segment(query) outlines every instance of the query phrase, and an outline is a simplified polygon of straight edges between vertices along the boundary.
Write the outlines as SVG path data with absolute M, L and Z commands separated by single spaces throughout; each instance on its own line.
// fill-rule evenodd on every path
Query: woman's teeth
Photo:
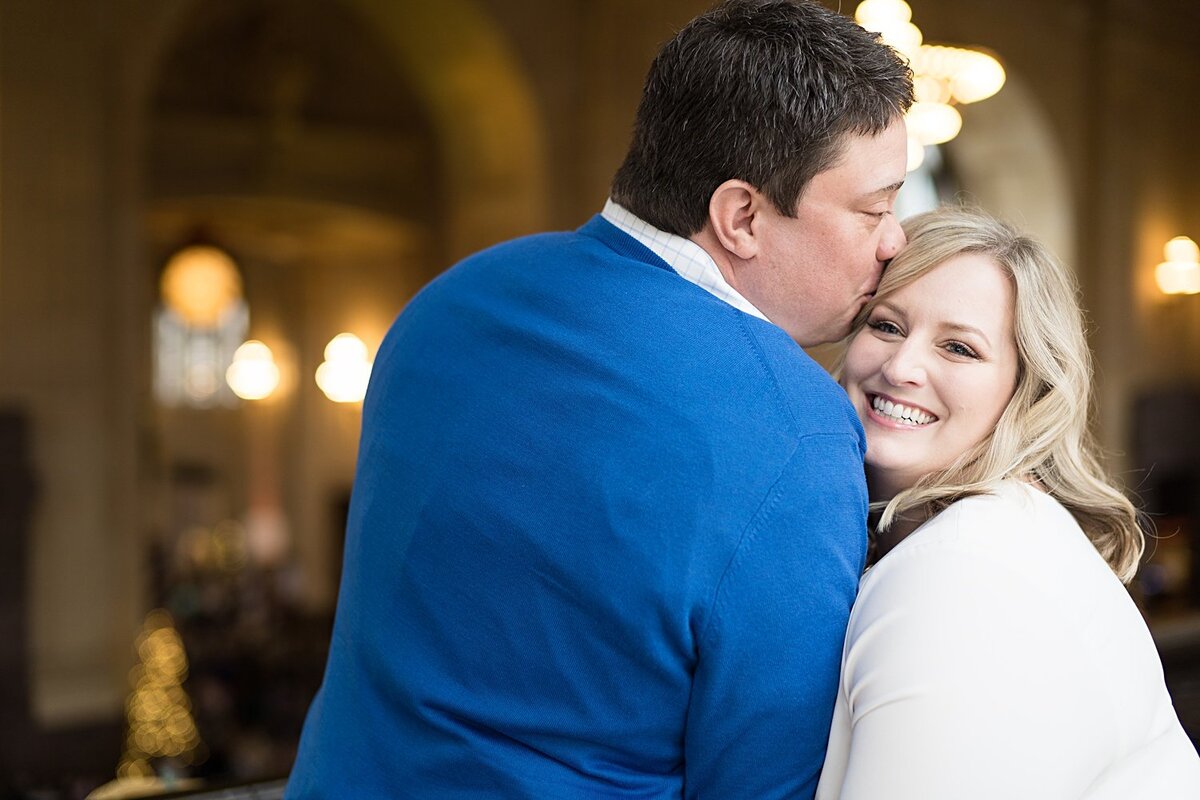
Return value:
M 936 417 L 923 411 L 884 399 L 878 396 L 874 396 L 871 401 L 872 407 L 879 414 L 907 424 L 918 425 L 924 425 L 936 421 Z

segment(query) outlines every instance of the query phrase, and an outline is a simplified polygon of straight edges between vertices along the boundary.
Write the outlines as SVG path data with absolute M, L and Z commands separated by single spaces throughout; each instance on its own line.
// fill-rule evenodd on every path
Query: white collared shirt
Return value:
M 750 302 L 727 283 L 714 259 L 701 247 L 691 240 L 659 230 L 608 198 L 601 214 L 603 218 L 638 241 L 658 256 L 682 277 L 743 312 L 770 322 L 768 318 Z

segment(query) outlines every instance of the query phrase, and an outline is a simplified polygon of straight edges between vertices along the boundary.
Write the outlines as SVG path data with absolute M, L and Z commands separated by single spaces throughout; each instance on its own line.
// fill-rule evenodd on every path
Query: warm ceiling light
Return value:
M 864 28 L 879 33 L 882 39 L 890 46 L 912 59 L 921 48 L 923 37 L 919 28 L 911 22 L 911 7 L 903 0 L 865 0 L 856 8 L 855 19 Z
M 903 0 L 863 0 L 857 7 L 855 13 L 855 19 L 861 25 L 871 30 L 899 22 L 909 22 L 912 16 L 911 7 Z
M 914 97 L 916 102 L 949 104 L 953 96 L 948 82 L 931 75 L 919 75 L 914 77 Z
M 205 245 L 193 245 L 181 249 L 172 256 L 163 271 L 160 284 L 162 298 L 166 305 L 188 324 L 194 327 L 216 328 L 222 314 L 242 296 L 242 281 L 239 271 L 230 256 L 218 248 Z
M 369 360 L 366 345 L 355 335 L 348 333 L 341 333 L 334 337 L 327 345 L 324 352 L 325 360 L 317 369 L 315 377 L 317 385 L 331 401 L 342 403 L 351 403 L 360 402 L 364 398 L 372 366 Z
M 1168 241 L 1164 248 L 1165 261 L 1157 265 L 1155 272 L 1156 282 L 1163 293 L 1168 295 L 1183 294 L 1200 294 L 1200 247 L 1191 239 L 1185 236 L 1179 236 Z
M 865 29 L 879 33 L 882 40 L 908 58 L 913 71 L 915 103 L 906 116 L 910 135 L 924 145 L 941 144 L 954 138 L 961 128 L 962 120 L 954 105 L 977 102 L 996 94 L 1005 84 L 1006 74 L 999 60 L 989 53 L 967 48 L 924 44 L 921 32 L 911 21 L 911 8 L 902 0 L 863 0 L 856 9 L 855 19 Z M 910 155 L 910 171 L 915 168 Z
M 916 102 L 910 108 L 905 118 L 909 136 L 914 138 L 923 145 L 941 144 L 954 138 L 960 131 L 962 124 L 961 114 L 953 107 L 942 103 L 928 103 Z
M 953 70 L 948 76 L 951 86 L 951 92 L 956 102 L 965 104 L 977 102 L 995 95 L 1006 83 L 1006 72 L 997 58 L 983 51 L 959 48 L 954 48 L 956 58 Z
M 226 373 L 226 380 L 231 389 L 238 397 L 248 400 L 260 400 L 269 397 L 279 385 L 280 373 L 268 346 L 257 340 L 248 340 L 238 347 L 234 354 L 232 362 Z

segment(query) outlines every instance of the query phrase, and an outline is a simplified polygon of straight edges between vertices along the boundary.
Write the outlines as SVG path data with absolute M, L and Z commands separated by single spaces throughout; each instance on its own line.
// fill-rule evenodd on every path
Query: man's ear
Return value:
M 750 260 L 758 254 L 760 243 L 755 234 L 755 222 L 765 198 L 750 184 L 742 180 L 730 179 L 719 185 L 711 196 L 709 204 L 709 222 L 713 234 L 724 249 L 740 260 Z

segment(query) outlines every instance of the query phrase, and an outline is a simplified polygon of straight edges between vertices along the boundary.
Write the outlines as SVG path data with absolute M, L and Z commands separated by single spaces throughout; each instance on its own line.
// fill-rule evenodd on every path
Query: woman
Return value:
M 909 244 L 887 269 L 877 292 L 858 318 L 838 372 L 866 430 L 868 485 L 879 516 L 874 564 L 864 576 L 846 637 L 839 696 L 817 800 L 984 798 L 1200 798 L 1200 760 L 1173 712 L 1154 642 L 1122 584 L 1134 575 L 1143 546 L 1135 509 L 1102 473 L 1088 429 L 1091 368 L 1073 278 L 1043 247 L 979 212 L 947 209 L 916 216 L 905 224 Z

